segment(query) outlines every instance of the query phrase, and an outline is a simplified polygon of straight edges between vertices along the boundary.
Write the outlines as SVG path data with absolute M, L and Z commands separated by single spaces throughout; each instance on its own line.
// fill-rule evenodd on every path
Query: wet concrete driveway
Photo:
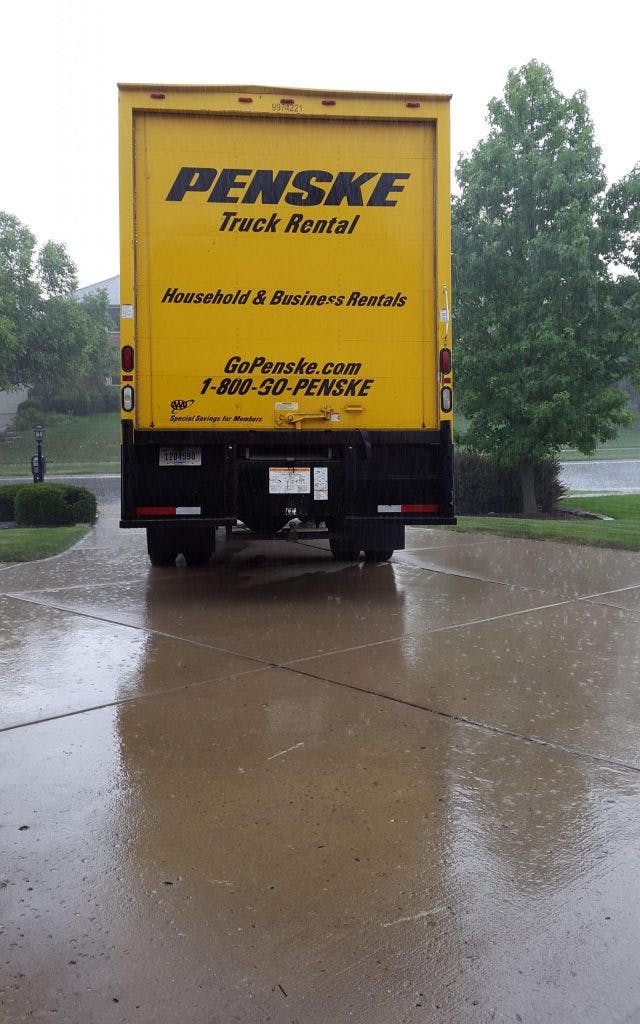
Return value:
M 116 506 L 104 506 L 96 531 L 81 546 L 56 560 L 0 570 L 2 684 L 0 751 L 0 1021 L 159 1024 L 294 1024 L 512 1021 L 605 1024 L 640 1022 L 640 555 L 414 529 L 391 564 L 352 566 L 331 562 L 325 542 L 229 544 L 208 570 L 150 569 L 140 533 L 118 533 Z

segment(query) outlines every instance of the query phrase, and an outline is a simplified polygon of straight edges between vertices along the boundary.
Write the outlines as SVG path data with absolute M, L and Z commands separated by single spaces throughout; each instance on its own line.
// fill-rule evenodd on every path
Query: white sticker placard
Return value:
M 129 304 L 123 304 L 121 307 L 121 319 L 133 319 L 133 305 Z
M 269 494 L 308 494 L 311 490 L 310 480 L 311 474 L 309 467 L 295 467 L 289 468 L 269 467 Z
M 323 500 L 328 500 L 328 471 L 327 467 L 314 467 L 314 500 L 318 501 Z
M 276 411 L 290 411 L 297 412 L 299 407 L 297 402 L 276 402 L 275 407 Z

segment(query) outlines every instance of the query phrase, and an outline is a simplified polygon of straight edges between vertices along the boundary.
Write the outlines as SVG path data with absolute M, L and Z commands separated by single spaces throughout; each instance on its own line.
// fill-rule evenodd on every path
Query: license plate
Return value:
M 279 468 L 269 467 L 269 494 L 307 494 L 311 492 L 310 473 L 310 467 Z
M 159 457 L 159 465 L 163 467 L 174 466 L 201 466 L 202 462 L 201 448 L 197 447 L 186 447 L 182 448 L 160 448 Z

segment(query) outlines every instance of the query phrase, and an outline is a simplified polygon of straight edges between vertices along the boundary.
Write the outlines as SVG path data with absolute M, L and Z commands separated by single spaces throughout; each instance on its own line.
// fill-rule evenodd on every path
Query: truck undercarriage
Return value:
M 152 564 L 170 566 L 181 553 L 189 565 L 207 563 L 215 548 L 215 528 L 241 522 L 258 536 L 274 536 L 291 522 L 324 524 L 334 558 L 355 561 L 363 551 L 367 559 L 384 560 L 403 547 L 406 524 L 453 525 L 453 446 L 448 422 L 435 431 L 271 431 L 237 430 L 212 433 L 204 431 L 134 431 L 132 424 L 123 424 L 122 465 L 122 528 L 145 527 Z

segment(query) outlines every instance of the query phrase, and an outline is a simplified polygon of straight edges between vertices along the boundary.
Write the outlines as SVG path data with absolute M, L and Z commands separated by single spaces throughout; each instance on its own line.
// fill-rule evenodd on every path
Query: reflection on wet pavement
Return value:
M 208 570 L 151 570 L 140 534 L 118 533 L 115 508 L 105 507 L 93 536 L 64 557 L 0 571 L 0 650 L 3 660 L 1 723 L 3 875 L 0 879 L 0 1020 L 251 1022 L 543 1021 L 632 1021 L 638 1007 L 640 785 L 638 680 L 640 676 L 640 559 L 633 555 L 465 536 L 425 529 L 410 530 L 407 549 L 386 566 L 332 563 L 325 545 L 232 541 Z

